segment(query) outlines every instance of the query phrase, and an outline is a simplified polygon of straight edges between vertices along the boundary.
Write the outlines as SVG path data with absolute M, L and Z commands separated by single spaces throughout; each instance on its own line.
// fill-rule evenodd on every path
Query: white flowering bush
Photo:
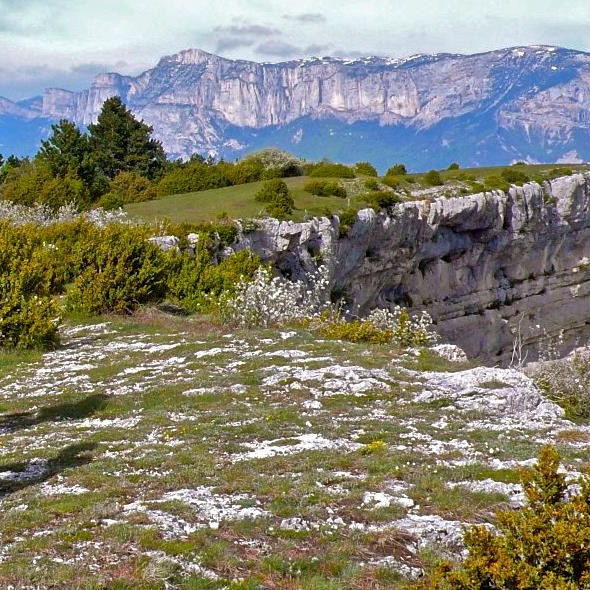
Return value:
M 329 298 L 329 280 L 327 267 L 321 266 L 310 278 L 307 284 L 301 281 L 291 281 L 281 276 L 273 277 L 272 272 L 268 267 L 259 267 L 251 281 L 242 280 L 238 284 L 232 297 L 221 297 L 220 310 L 222 319 L 228 322 L 247 327 L 259 326 L 266 327 L 296 320 L 310 319 L 317 316 L 330 307 Z
M 435 344 L 438 340 L 438 335 L 431 330 L 432 322 L 431 316 L 425 311 L 416 316 L 412 316 L 407 309 L 396 306 L 391 310 L 387 309 L 375 309 L 367 316 L 366 320 L 378 328 L 391 332 L 392 335 L 391 340 L 402 346 L 410 346 L 414 345 L 423 346 L 427 346 Z
M 425 312 L 414 317 L 405 309 L 396 306 L 393 310 L 375 309 L 365 318 L 352 320 L 339 313 L 338 307 L 330 302 L 330 284 L 328 267 L 322 265 L 306 284 L 300 281 L 293 282 L 281 277 L 273 277 L 272 272 L 268 267 L 260 267 L 251 281 L 242 280 L 238 285 L 233 296 L 222 298 L 220 306 L 221 317 L 224 321 L 247 327 L 267 327 L 293 321 L 305 321 L 325 337 L 358 342 L 387 343 L 392 342 L 401 346 L 426 346 L 434 344 L 439 336 L 431 331 L 432 318 Z
M 38 204 L 27 206 L 7 201 L 0 200 L 0 221 L 7 221 L 16 226 L 26 225 L 30 224 L 45 227 L 61 223 L 84 219 L 98 227 L 103 227 L 115 223 L 130 223 L 127 215 L 122 209 L 112 210 L 106 210 L 99 208 L 83 212 L 79 212 L 74 204 L 70 203 L 62 206 L 56 211 L 46 205 Z

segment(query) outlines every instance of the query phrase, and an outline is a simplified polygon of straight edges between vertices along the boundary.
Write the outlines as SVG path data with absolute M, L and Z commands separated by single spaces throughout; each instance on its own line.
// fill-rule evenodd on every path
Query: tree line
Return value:
M 142 121 L 136 119 L 118 96 L 105 100 L 96 123 L 88 125 L 86 133 L 65 118 L 51 126 L 51 133 L 33 158 L 0 157 L 0 198 L 24 205 L 40 203 L 56 209 L 67 203 L 73 203 L 81 210 L 97 205 L 110 209 L 132 202 L 142 201 L 172 194 L 216 188 L 271 178 L 299 175 L 303 173 L 302 162 L 297 158 L 279 150 L 265 150 L 234 163 L 219 161 L 196 154 L 187 161 L 169 161 L 160 142 L 152 137 L 153 128 Z

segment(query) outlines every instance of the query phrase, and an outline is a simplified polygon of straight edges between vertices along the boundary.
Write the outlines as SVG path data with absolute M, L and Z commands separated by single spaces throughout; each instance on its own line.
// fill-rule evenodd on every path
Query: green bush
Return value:
M 382 178 L 382 183 L 389 187 L 393 189 L 398 189 L 401 187 L 403 180 L 398 176 L 396 176 L 389 174 Z
M 459 164 L 455 162 L 454 162 L 450 164 L 449 165 L 447 169 L 448 170 L 450 171 L 455 170 L 459 170 L 460 168 Z
M 378 210 L 388 208 L 401 201 L 400 197 L 394 193 L 387 191 L 374 191 L 364 196 L 363 195 L 363 199 L 369 203 L 372 207 Z
M 310 180 L 303 185 L 303 190 L 311 194 L 318 196 L 335 196 L 341 198 L 345 198 L 347 194 L 345 188 L 335 181 L 319 180 Z
M 401 163 L 396 163 L 388 169 L 385 175 L 386 176 L 404 176 L 407 174 L 407 170 L 405 165 Z
M 440 186 L 444 184 L 444 182 L 439 171 L 435 170 L 430 170 L 424 175 L 423 179 L 425 184 L 429 186 Z
M 138 305 L 161 300 L 165 294 L 166 280 L 172 254 L 166 254 L 156 245 L 147 240 L 148 235 L 146 229 L 126 226 L 111 225 L 104 228 L 97 228 L 77 245 L 73 255 L 78 274 L 67 294 L 66 305 L 71 310 L 91 314 L 132 312 Z
M 383 344 L 391 342 L 392 338 L 392 332 L 378 327 L 366 320 L 354 320 L 349 322 L 341 321 L 335 321 L 329 322 L 319 328 L 319 333 L 323 338 L 342 340 L 357 343 L 361 342 L 368 343 Z
M 507 510 L 496 514 L 497 532 L 485 526 L 474 526 L 464 534 L 468 556 L 460 566 L 456 567 L 448 563 L 443 564 L 427 579 L 413 586 L 421 590 L 580 590 L 590 587 L 590 475 L 581 477 L 579 490 L 570 490 L 570 498 L 564 474 L 559 472 L 559 457 L 554 448 L 546 447 L 541 451 L 538 464 L 523 474 L 522 481 L 528 505 L 520 510 Z
M 44 243 L 39 231 L 34 226 L 24 226 L 16 227 L 4 222 L 0 222 L 0 347 L 23 348 L 50 348 L 58 342 L 59 309 L 52 296 L 62 288 L 61 276 L 54 250 Z
M 369 178 L 364 181 L 364 187 L 367 189 L 371 191 L 379 190 L 379 183 L 377 179 L 373 178 Z
M 356 177 L 354 170 L 350 167 L 342 164 L 325 162 L 309 165 L 308 166 L 307 173 L 309 177 L 316 178 L 346 178 L 350 179 Z
M 223 167 L 218 166 L 212 162 L 197 160 L 173 167 L 159 182 L 156 188 L 157 196 L 162 196 L 200 191 L 204 190 L 229 186 L 232 184 L 230 180 L 223 171 Z
M 574 173 L 571 168 L 552 168 L 546 175 L 546 179 L 551 180 L 564 176 L 568 176 Z
M 357 220 L 357 209 L 350 207 L 341 212 L 338 217 L 339 217 L 339 236 L 343 237 L 347 236 L 350 230 Z
M 501 173 L 501 177 L 507 182 L 513 184 L 521 184 L 529 181 L 530 177 L 526 174 L 520 170 L 516 169 L 512 167 L 513 168 L 504 168 Z
M 506 192 L 510 189 L 510 183 L 500 176 L 493 175 L 489 176 L 485 179 L 485 189 L 488 191 L 496 190 L 500 190 Z
M 279 219 L 283 219 L 292 213 L 294 206 L 294 200 L 290 194 L 287 186 L 283 180 L 277 178 L 266 181 L 261 188 L 255 195 L 255 200 L 266 204 L 265 209 L 268 215 Z
M 278 197 L 289 195 L 289 190 L 286 184 L 283 180 L 277 178 L 266 181 L 255 195 L 255 200 L 260 202 L 267 203 L 274 201 Z
M 170 298 L 192 312 L 210 312 L 216 309 L 217 304 L 222 293 L 228 296 L 233 295 L 236 285 L 242 280 L 252 278 L 260 265 L 260 259 L 248 250 L 241 251 L 225 259 L 218 265 L 213 263 L 212 256 L 205 250 L 200 250 L 197 256 L 184 255 L 178 258 L 175 272 L 170 274 L 167 286 Z
M 9 275 L 4 273 L 0 281 L 0 348 L 40 348 L 45 349 L 54 347 L 59 341 L 58 331 L 59 321 L 59 309 L 53 298 L 47 296 L 41 297 L 36 295 L 26 296 L 16 272 Z
M 354 167 L 356 174 L 361 175 L 373 177 L 377 177 L 378 175 L 377 171 L 373 165 L 369 162 L 357 162 Z
M 109 192 L 120 196 L 124 204 L 127 203 L 141 202 L 155 199 L 157 195 L 156 187 L 151 181 L 135 172 L 121 171 L 110 183 L 109 188 Z
M 101 196 L 97 202 L 97 206 L 109 211 L 121 208 L 125 203 L 121 195 L 112 192 L 108 192 Z

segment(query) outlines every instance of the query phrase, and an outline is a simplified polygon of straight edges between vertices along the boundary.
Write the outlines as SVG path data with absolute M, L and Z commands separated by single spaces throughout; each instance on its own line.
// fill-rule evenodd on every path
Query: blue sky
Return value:
M 45 87 L 56 86 L 75 90 L 88 86 L 96 73 L 107 71 L 136 74 L 153 66 L 161 56 L 196 47 L 228 57 L 273 62 L 311 55 L 385 55 L 402 57 L 417 53 L 443 52 L 472 53 L 517 45 L 548 44 L 590 51 L 590 2 L 586 0 L 385 0 L 300 0 L 294 1 L 248 0 L 64 0 L 0 0 L 0 95 L 15 100 L 39 94 Z

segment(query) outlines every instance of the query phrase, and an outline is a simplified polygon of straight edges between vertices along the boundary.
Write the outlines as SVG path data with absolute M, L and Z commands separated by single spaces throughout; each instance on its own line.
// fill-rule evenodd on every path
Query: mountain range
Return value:
M 154 133 L 172 158 L 188 158 L 193 153 L 210 154 L 231 159 L 271 144 L 307 158 L 328 158 L 343 162 L 370 161 L 381 169 L 401 160 L 411 169 L 441 168 L 454 161 L 466 166 L 510 164 L 515 161 L 577 163 L 590 160 L 590 53 L 548 46 L 525 46 L 472 55 L 443 54 L 417 55 L 404 59 L 373 57 L 346 59 L 328 57 L 269 63 L 227 59 L 193 48 L 161 59 L 155 67 L 135 77 L 111 73 L 97 75 L 90 88 L 77 93 L 50 87 L 42 96 L 15 102 L 0 97 L 0 153 L 34 154 L 41 139 L 50 133 L 50 124 L 64 117 L 83 127 L 95 120 L 105 99 L 118 94 L 135 114 L 154 127 Z

